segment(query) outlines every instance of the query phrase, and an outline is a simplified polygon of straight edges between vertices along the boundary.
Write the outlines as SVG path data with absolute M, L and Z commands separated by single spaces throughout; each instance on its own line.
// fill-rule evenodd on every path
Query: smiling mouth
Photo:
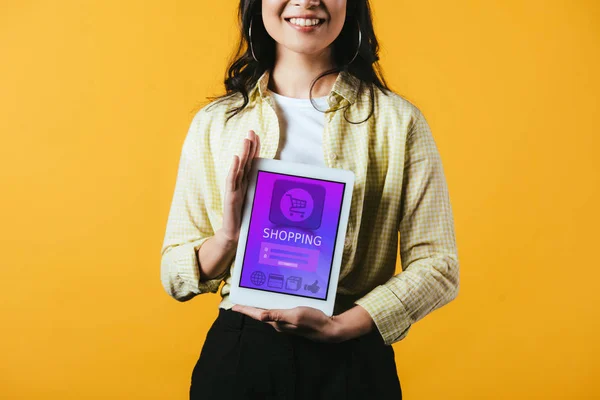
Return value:
M 296 27 L 305 28 L 311 28 L 320 26 L 326 21 L 323 19 L 311 19 L 305 20 L 307 19 L 293 18 L 283 18 L 292 25 Z M 315 24 L 311 21 L 318 20 L 319 21 Z M 312 22 L 308 23 L 306 21 L 310 21 Z

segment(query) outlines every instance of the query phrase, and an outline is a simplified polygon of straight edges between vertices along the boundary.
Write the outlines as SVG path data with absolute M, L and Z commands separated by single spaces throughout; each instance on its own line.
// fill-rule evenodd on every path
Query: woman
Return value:
M 239 12 L 242 34 L 238 51 L 225 79 L 226 94 L 201 109 L 194 118 L 183 145 L 177 179 L 162 250 L 161 279 L 166 292 L 179 301 L 186 301 L 202 293 L 216 293 L 222 281 L 219 315 L 211 327 L 191 376 L 190 399 L 401 399 L 401 391 L 391 344 L 402 340 L 416 321 L 455 298 L 459 288 L 459 271 L 452 213 L 441 161 L 428 124 L 418 108 L 388 88 L 377 67 L 378 45 L 373 28 L 368 0 L 240 0 Z M 308 307 L 265 310 L 233 304 L 229 299 L 231 275 L 240 226 L 241 208 L 253 159 L 258 156 L 352 170 L 356 178 L 333 317 Z M 403 271 L 394 276 L 398 247 L 398 233 Z

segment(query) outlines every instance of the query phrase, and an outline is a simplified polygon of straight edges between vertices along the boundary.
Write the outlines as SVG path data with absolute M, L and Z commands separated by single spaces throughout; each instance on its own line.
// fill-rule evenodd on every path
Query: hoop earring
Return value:
M 353 57 L 348 64 L 351 64 L 355 59 L 358 56 L 362 41 L 362 36 L 361 32 L 360 25 L 357 18 L 358 34 L 358 45 L 356 51 L 356 52 Z
M 251 52 L 252 55 L 255 61 L 258 63 L 259 61 L 256 57 L 253 49 L 252 40 L 252 27 L 253 17 L 252 17 L 250 22 L 249 31 L 249 45 Z

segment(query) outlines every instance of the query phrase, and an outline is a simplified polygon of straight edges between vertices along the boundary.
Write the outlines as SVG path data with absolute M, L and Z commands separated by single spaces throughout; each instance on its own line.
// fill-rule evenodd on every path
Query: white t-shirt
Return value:
M 325 121 L 325 114 L 315 109 L 309 99 L 302 99 L 283 96 L 270 91 L 274 100 L 276 112 L 278 116 L 280 128 L 280 136 L 279 147 L 274 158 L 279 160 L 309 164 L 326 167 L 322 145 L 322 137 Z M 327 96 L 313 99 L 319 110 L 325 111 L 328 107 Z

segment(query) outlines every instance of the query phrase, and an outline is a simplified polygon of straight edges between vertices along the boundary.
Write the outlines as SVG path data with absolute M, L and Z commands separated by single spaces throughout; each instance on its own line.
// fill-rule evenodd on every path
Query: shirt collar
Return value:
M 340 71 L 333 85 L 330 94 L 330 98 L 336 94 L 347 100 L 351 105 L 356 101 L 358 86 L 360 82 L 359 78 L 346 71 Z M 259 94 L 262 99 L 268 96 L 268 85 L 270 74 L 270 70 L 267 69 L 257 81 L 250 93 L 250 97 Z

